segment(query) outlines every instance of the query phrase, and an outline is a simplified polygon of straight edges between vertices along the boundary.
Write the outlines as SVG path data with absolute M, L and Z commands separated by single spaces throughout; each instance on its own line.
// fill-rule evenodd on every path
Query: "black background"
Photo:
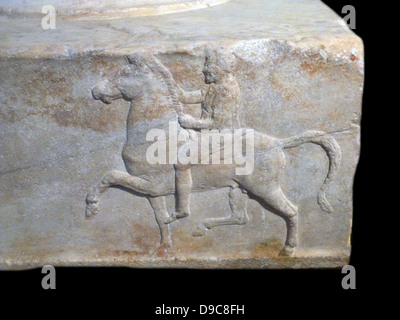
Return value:
M 17 302 L 18 306 L 13 308 L 14 317 L 25 311 L 42 314 L 44 317 L 62 315 L 81 316 L 84 309 L 92 315 L 99 313 L 116 318 L 123 314 L 127 319 L 179 319 L 179 316 L 155 316 L 155 307 L 164 304 L 172 306 L 190 306 L 195 309 L 201 304 L 230 304 L 245 305 L 245 316 L 199 316 L 191 315 L 188 319 L 201 318 L 265 319 L 275 317 L 284 317 L 304 315 L 309 316 L 318 314 L 322 317 L 331 316 L 343 317 L 370 307 L 369 302 L 372 297 L 380 293 L 376 289 L 380 282 L 380 274 L 391 271 L 379 269 L 372 262 L 376 259 L 370 256 L 378 255 L 377 240 L 369 230 L 380 227 L 374 223 L 374 197 L 369 184 L 374 174 L 369 168 L 374 143 L 372 138 L 370 114 L 374 91 L 371 84 L 375 68 L 373 46 L 369 43 L 379 30 L 369 22 L 373 19 L 372 2 L 350 1 L 323 1 L 342 17 L 342 6 L 350 4 L 356 8 L 357 17 L 355 33 L 363 39 L 365 46 L 366 73 L 363 104 L 362 131 L 362 150 L 354 187 L 354 212 L 351 265 L 355 266 L 357 273 L 357 290 L 344 290 L 341 285 L 343 275 L 340 269 L 326 270 L 170 270 L 115 268 L 73 268 L 57 267 L 57 290 L 43 290 L 41 286 L 41 269 L 24 271 L 0 272 L 1 303 L 2 307 L 10 307 L 12 302 Z M 50 310 L 51 306 L 57 306 L 57 310 Z

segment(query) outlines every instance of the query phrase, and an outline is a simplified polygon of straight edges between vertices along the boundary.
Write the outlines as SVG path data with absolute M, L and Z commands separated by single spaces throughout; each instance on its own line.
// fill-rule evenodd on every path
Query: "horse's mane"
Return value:
M 171 73 L 153 54 L 149 54 L 142 60 L 155 76 L 161 80 L 161 82 L 165 83 L 174 107 L 178 115 L 183 114 L 183 107 L 181 101 L 180 103 L 179 94 L 177 90 L 178 87 Z

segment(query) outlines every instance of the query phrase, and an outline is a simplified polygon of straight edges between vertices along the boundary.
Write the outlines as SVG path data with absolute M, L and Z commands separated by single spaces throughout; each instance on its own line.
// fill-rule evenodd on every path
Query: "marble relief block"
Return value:
M 0 7 L 0 269 L 26 269 L 51 264 L 55 266 L 114 266 L 180 268 L 333 268 L 348 264 L 351 248 L 353 178 L 359 158 L 361 104 L 363 85 L 363 43 L 338 16 L 318 0 L 258 1 L 125 1 L 110 1 L 108 6 L 91 9 L 89 1 L 53 2 L 57 12 L 55 29 L 43 29 L 42 1 L 33 1 L 25 8 L 16 1 L 5 1 Z

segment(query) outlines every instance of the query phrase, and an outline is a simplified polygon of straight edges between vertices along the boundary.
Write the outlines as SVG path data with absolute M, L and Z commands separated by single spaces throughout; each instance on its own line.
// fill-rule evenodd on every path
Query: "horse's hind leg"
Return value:
M 86 217 L 89 218 L 94 215 L 98 213 L 99 209 L 99 200 L 101 196 L 109 187 L 114 186 L 120 186 L 125 187 L 139 193 L 144 194 L 150 194 L 152 186 L 151 182 L 141 178 L 129 175 L 128 173 L 114 170 L 109 172 L 102 178 L 101 182 L 90 191 L 87 196 L 86 201 L 87 204 L 86 209 Z
M 262 194 L 257 194 L 273 212 L 280 216 L 285 220 L 287 228 L 287 233 L 285 245 L 284 249 L 279 253 L 282 255 L 290 256 L 294 255 L 297 244 L 298 232 L 298 211 L 297 207 L 290 202 L 286 197 L 279 186 L 266 190 L 264 190 Z
M 152 208 L 153 208 L 156 220 L 160 230 L 161 239 L 160 243 L 160 247 L 159 249 L 163 250 L 167 250 L 172 247 L 172 241 L 170 232 L 169 225 L 164 223 L 164 221 L 169 215 L 166 208 L 165 196 L 159 197 L 149 197 L 148 199 Z
M 242 192 L 241 188 L 234 186 L 236 187 L 231 187 L 229 195 L 229 202 L 231 209 L 231 215 L 226 217 L 214 218 L 206 218 L 203 222 L 199 224 L 196 230 L 193 234 L 193 236 L 203 236 L 207 230 L 217 226 L 228 225 L 241 225 L 246 224 L 249 220 L 247 213 L 247 206 L 248 196 Z

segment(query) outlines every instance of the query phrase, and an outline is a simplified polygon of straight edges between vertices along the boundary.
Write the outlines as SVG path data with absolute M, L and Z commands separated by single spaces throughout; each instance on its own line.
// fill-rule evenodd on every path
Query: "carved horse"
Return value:
M 178 89 L 169 70 L 153 55 L 137 54 L 129 58 L 129 64 L 110 78 L 98 83 L 92 90 L 93 97 L 108 105 L 118 98 L 131 102 L 127 122 L 127 137 L 122 153 L 127 172 L 110 170 L 88 194 L 86 200 L 86 217 L 88 218 L 98 213 L 100 196 L 111 186 L 122 186 L 146 197 L 155 213 L 155 217 L 160 229 L 161 238 L 160 247 L 166 249 L 172 247 L 172 240 L 167 222 L 170 218 L 166 205 L 165 196 L 175 194 L 175 170 L 172 164 L 149 164 L 146 160 L 146 150 L 152 142 L 146 141 L 146 133 L 154 127 L 168 132 L 169 121 L 177 121 L 177 115 L 182 113 L 183 106 L 179 100 Z M 210 229 L 217 226 L 245 224 L 248 220 L 247 211 L 248 196 L 252 196 L 264 207 L 283 218 L 287 225 L 286 243 L 280 254 L 287 255 L 294 255 L 297 244 L 298 232 L 298 208 L 287 199 L 280 186 L 279 177 L 285 165 L 285 149 L 297 147 L 305 143 L 312 143 L 321 146 L 329 158 L 329 169 L 316 200 L 323 211 L 331 212 L 332 208 L 325 197 L 325 191 L 335 175 L 341 160 L 341 151 L 336 141 L 331 135 L 321 131 L 307 131 L 301 134 L 285 139 L 277 139 L 258 132 L 254 132 L 254 171 L 249 175 L 235 175 L 235 164 L 205 165 L 199 164 L 192 167 L 193 186 L 192 193 L 230 187 L 229 198 L 231 213 L 225 217 L 205 219 L 197 228 L 192 236 L 202 236 Z

